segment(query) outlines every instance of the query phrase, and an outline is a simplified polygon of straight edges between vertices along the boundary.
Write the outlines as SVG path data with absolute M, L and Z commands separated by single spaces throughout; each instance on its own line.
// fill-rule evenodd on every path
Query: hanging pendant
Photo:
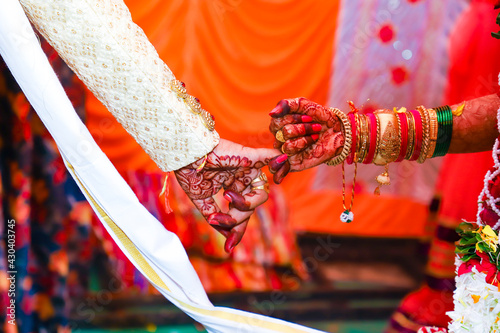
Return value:
M 345 211 L 341 213 L 340 218 L 341 222 L 345 223 L 349 223 L 353 221 L 353 216 L 354 218 L 353 212 L 348 210 L 345 210 Z
M 386 185 L 390 185 L 390 179 L 388 171 L 388 165 L 385 166 L 385 171 L 381 174 L 376 177 L 376 181 L 377 181 L 379 185 L 376 188 L 374 192 L 375 195 L 379 196 L 380 194 L 380 187 Z

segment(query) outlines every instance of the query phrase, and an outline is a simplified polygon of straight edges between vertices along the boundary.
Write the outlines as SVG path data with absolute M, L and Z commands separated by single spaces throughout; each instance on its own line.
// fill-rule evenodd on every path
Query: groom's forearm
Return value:
M 218 134 L 211 127 L 212 118 L 206 111 L 193 109 L 188 102 L 198 103 L 192 98 L 188 100 L 187 95 L 177 92 L 174 85 L 175 77 L 159 57 L 153 46 L 148 40 L 141 28 L 134 24 L 126 5 L 121 0 L 77 1 L 20 0 L 25 12 L 35 26 L 69 66 L 159 166 L 164 171 L 174 170 L 191 163 L 213 150 L 219 139 Z

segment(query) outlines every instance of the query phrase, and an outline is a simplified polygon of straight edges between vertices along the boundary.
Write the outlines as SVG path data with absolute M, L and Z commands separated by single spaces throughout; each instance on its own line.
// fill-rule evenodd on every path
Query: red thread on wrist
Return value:
M 397 113 L 398 118 L 399 116 L 400 122 L 400 126 L 401 126 L 399 130 L 400 131 L 401 139 L 400 153 L 396 161 L 397 162 L 403 161 L 405 156 L 407 152 L 408 140 L 408 126 L 406 113 Z
M 420 154 L 422 147 L 423 141 L 422 143 L 423 137 L 423 127 L 422 120 L 421 116 L 419 112 L 415 110 L 413 110 L 409 112 L 411 112 L 413 116 L 415 124 L 415 146 L 413 154 L 409 160 L 413 161 L 417 160 L 420 155 Z
M 349 155 L 347 157 L 346 161 L 349 165 L 353 163 L 356 150 L 357 138 L 357 132 L 356 125 L 355 114 L 351 112 L 351 113 L 347 114 L 350 121 L 352 134 L 352 140 L 351 151 Z
M 373 113 L 369 113 L 368 112 L 367 117 L 369 123 L 370 133 L 370 144 L 368 152 L 363 164 L 371 164 L 375 156 L 376 147 L 377 143 L 377 122 Z

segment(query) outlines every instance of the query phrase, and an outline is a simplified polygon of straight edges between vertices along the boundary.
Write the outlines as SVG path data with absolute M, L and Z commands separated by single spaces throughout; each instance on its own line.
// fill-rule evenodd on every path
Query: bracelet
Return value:
M 354 158 L 354 163 L 357 163 L 359 160 L 359 154 L 361 143 L 361 118 L 360 114 L 356 113 L 355 115 L 356 129 L 357 134 L 356 137 L 356 144 Z
M 351 111 L 348 115 L 348 117 L 350 122 L 352 133 L 352 140 L 350 152 L 346 159 L 346 160 L 348 164 L 352 164 L 355 160 L 355 156 L 357 141 L 357 135 L 356 118 L 356 114 L 352 112 Z
M 396 160 L 399 154 L 401 144 L 399 136 L 399 128 L 396 128 L 396 122 L 398 118 L 394 112 L 387 110 L 380 112 L 374 112 L 378 120 L 380 130 L 379 143 L 377 148 L 377 152 L 373 161 L 374 165 L 385 165 Z
M 361 163 L 364 161 L 367 154 L 368 149 L 369 145 L 369 129 L 367 116 L 364 114 L 358 114 L 359 118 L 360 126 L 360 143 L 358 152 L 357 156 L 358 158 L 357 163 Z
M 415 161 L 419 157 L 422 147 L 422 138 L 423 134 L 422 123 L 422 119 L 420 113 L 417 111 L 413 110 L 411 111 L 410 111 L 413 117 L 415 129 L 414 148 L 412 155 L 409 160 L 411 161 Z
M 410 112 L 406 112 L 408 113 L 405 113 L 407 119 L 408 135 L 408 142 L 407 151 L 405 155 L 404 159 L 409 160 L 410 160 L 413 155 L 414 152 L 416 135 L 415 128 L 415 120 L 413 114 Z
M 409 131 L 408 126 L 407 117 L 406 113 L 402 112 L 397 112 L 396 114 L 398 119 L 398 123 L 400 140 L 400 152 L 398 157 L 395 162 L 399 162 L 403 161 L 406 155 L 408 148 L 408 141 Z
M 375 155 L 378 141 L 378 129 L 379 127 L 377 123 L 377 119 L 373 113 L 368 113 L 367 116 L 369 132 L 369 140 L 370 140 L 366 157 L 363 162 L 363 164 L 371 164 Z
M 438 122 L 438 129 L 437 142 L 436 149 L 432 157 L 443 156 L 447 154 L 451 142 L 453 126 L 453 114 L 451 108 L 447 105 L 435 108 Z
M 436 147 L 437 142 L 438 128 L 437 112 L 433 109 L 429 109 L 428 112 L 429 112 L 430 126 L 430 141 L 429 150 L 427 154 L 426 158 L 430 158 L 434 155 Z
M 430 142 L 430 121 L 429 112 L 425 107 L 421 106 L 417 107 L 417 109 L 420 114 L 421 114 L 422 118 L 423 137 L 422 138 L 422 147 L 421 152 L 417 159 L 418 164 L 419 163 L 423 163 L 425 160 L 427 156 L 429 150 Z
M 347 157 L 351 149 L 352 141 L 352 134 L 351 125 L 348 116 L 340 110 L 336 108 L 329 108 L 330 111 L 340 119 L 343 125 L 344 133 L 344 144 L 342 152 L 338 155 L 325 163 L 330 166 L 335 166 L 341 164 Z

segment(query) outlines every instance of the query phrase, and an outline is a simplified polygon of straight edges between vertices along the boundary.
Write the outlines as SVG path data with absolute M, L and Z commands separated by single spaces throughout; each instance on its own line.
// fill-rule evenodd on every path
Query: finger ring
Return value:
M 286 140 L 284 138 L 282 130 L 278 130 L 280 131 L 277 131 L 275 135 L 276 139 L 280 142 L 285 142 Z
M 267 183 L 268 181 L 267 177 L 265 173 L 261 172 L 256 178 L 251 181 L 251 184 L 253 184 L 257 182 L 263 181 Z
M 286 154 L 289 155 L 285 152 L 284 147 L 286 146 L 282 145 L 281 148 L 281 150 L 283 154 Z
M 270 190 L 269 184 L 267 182 L 263 185 L 252 187 L 251 186 L 252 191 L 257 190 L 263 190 L 267 193 L 269 194 Z

